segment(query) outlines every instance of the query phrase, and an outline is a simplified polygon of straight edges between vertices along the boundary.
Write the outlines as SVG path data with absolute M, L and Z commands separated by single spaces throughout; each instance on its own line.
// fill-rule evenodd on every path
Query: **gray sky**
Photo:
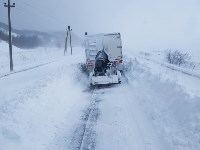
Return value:
M 16 8 L 12 8 L 12 23 L 14 28 L 23 29 L 33 29 L 42 31 L 55 30 L 65 30 L 69 24 L 72 26 L 74 32 L 78 35 L 83 35 L 86 30 L 90 33 L 113 32 L 121 32 L 122 35 L 123 45 L 135 49 L 165 49 L 169 48 L 176 49 L 183 49 L 200 50 L 200 0 L 58 0 L 10 0 L 16 3 Z M 0 21 L 7 22 L 7 12 L 3 5 L 7 0 L 1 0 L 0 9 Z

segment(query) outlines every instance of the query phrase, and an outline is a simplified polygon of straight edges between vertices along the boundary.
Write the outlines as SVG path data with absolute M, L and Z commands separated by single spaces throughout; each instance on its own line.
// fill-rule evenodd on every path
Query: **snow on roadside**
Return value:
M 128 50 L 129 51 L 125 51 L 125 52 L 127 56 L 131 56 L 132 59 L 135 59 L 141 63 L 141 64 L 145 64 L 149 69 L 151 73 L 157 76 L 159 76 L 162 81 L 169 81 L 173 82 L 178 85 L 182 88 L 182 90 L 189 94 L 192 97 L 196 97 L 194 96 L 200 97 L 200 92 L 199 87 L 200 83 L 200 79 L 192 76 L 193 72 L 185 70 L 187 69 L 183 68 L 181 68 L 179 69 L 177 66 L 173 67 L 172 65 L 172 68 L 175 68 L 175 70 L 163 66 L 165 63 L 164 52 L 156 51 L 150 52 L 152 51 L 146 52 L 140 52 Z M 188 73 L 192 75 L 191 76 L 187 74 L 187 72 L 190 72 Z M 186 71 L 186 74 L 182 73 L 182 71 L 184 72 Z M 178 70 L 180 70 L 181 71 L 176 71 L 176 69 Z M 193 74 L 196 76 L 196 73 Z
M 130 88 L 133 94 L 137 99 L 141 107 L 148 117 L 150 122 L 154 122 L 153 123 L 155 127 L 155 132 L 159 134 L 161 139 L 164 139 L 170 145 L 171 149 L 180 150 L 196 150 L 200 149 L 200 109 L 199 111 L 200 103 L 200 98 L 199 93 L 194 94 L 191 98 L 191 92 L 186 92 L 184 84 L 188 79 L 186 75 L 174 73 L 178 76 L 181 76 L 183 84 L 179 84 L 179 82 L 174 81 L 173 76 L 169 76 L 175 72 L 169 69 L 165 79 L 163 77 L 164 72 L 163 72 L 163 67 L 155 68 L 155 66 L 144 61 L 139 60 L 132 55 L 132 59 L 129 60 L 132 67 L 130 67 L 131 71 L 126 73 L 129 80 Z M 199 81 L 188 85 L 191 89 L 195 90 L 196 87 L 199 87 Z M 191 76 L 191 80 L 197 81 L 197 79 Z M 157 70 L 158 71 L 153 73 L 152 70 Z M 180 77 L 176 79 L 180 81 Z
M 200 76 L 200 62 L 198 58 L 200 57 L 200 56 L 197 51 L 196 53 L 192 51 L 178 51 L 183 54 L 188 54 L 189 59 L 184 61 L 186 61 L 185 63 L 180 65 L 181 66 L 171 64 L 167 61 L 167 57 L 166 57 L 169 50 L 162 51 L 158 50 L 155 51 L 137 52 L 135 53 L 136 55 L 155 62 L 155 63 L 159 63 L 164 65 L 167 66 L 172 67 L 178 70 L 182 70 L 191 74 L 195 74 Z
M 73 125 L 79 118 L 80 109 L 84 106 L 87 101 L 84 101 L 84 97 L 81 93 L 82 91 L 76 87 L 71 83 L 70 83 L 69 79 L 65 79 L 65 83 L 62 78 L 55 80 L 46 87 L 40 91 L 43 94 L 39 94 L 34 98 L 27 98 L 26 102 L 19 105 L 16 109 L 14 114 L 2 121 L 4 123 L 1 127 L 1 149 L 20 149 L 44 149 L 50 144 L 49 142 L 54 140 L 57 135 L 58 130 L 62 128 L 63 132 L 69 132 Z M 69 83 L 73 89 L 69 91 Z M 79 103 L 79 105 L 76 104 Z
M 78 55 L 71 56 L 67 56 L 63 59 L 54 63 L 21 73 L 16 74 L 6 77 L 0 79 L 0 89 L 1 91 L 0 96 L 0 150 L 9 150 L 13 149 L 18 150 L 27 149 L 29 150 L 36 149 L 40 150 L 49 149 L 49 146 L 59 149 L 56 144 L 57 138 L 61 136 L 60 142 L 67 144 L 71 139 L 71 131 L 74 125 L 78 121 L 83 108 L 88 104 L 87 95 L 81 91 L 84 89 L 79 85 L 75 84 L 79 75 L 77 64 L 84 61 L 84 51 L 80 48 L 74 48 L 74 52 Z M 77 74 L 77 76 L 73 75 Z
M 13 57 L 14 71 L 16 71 L 24 69 L 35 66 L 41 64 L 46 63 L 51 61 L 61 59 L 59 58 L 63 57 L 63 49 L 55 48 L 48 48 L 42 47 L 35 49 L 28 50 L 24 49 L 16 48 L 18 47 L 13 46 Z M 0 75 L 3 75 L 9 73 L 9 48 L 7 43 L 3 41 L 0 41 Z

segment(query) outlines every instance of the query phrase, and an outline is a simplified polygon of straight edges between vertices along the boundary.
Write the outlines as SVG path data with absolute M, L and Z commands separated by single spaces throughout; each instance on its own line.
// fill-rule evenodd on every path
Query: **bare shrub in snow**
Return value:
M 167 61 L 171 64 L 172 64 L 180 66 L 180 65 L 188 63 L 191 58 L 187 53 L 183 53 L 179 50 L 171 51 L 173 50 L 168 50 L 166 51 L 166 55 Z

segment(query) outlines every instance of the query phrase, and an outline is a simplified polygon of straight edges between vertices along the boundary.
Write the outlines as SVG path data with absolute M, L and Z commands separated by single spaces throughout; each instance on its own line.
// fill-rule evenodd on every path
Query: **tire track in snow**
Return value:
M 99 105 L 102 100 L 100 97 L 107 92 L 103 89 L 108 89 L 113 87 L 115 85 L 101 85 L 99 86 L 95 86 L 91 87 L 83 92 L 87 92 L 91 94 L 91 101 L 89 106 L 83 111 L 83 115 L 81 117 L 81 123 L 75 130 L 74 134 L 72 138 L 71 147 L 72 150 L 95 150 L 96 146 L 96 137 L 97 139 L 96 128 L 97 122 L 101 113 L 99 107 Z
M 83 114 L 81 118 L 81 123 L 76 129 L 74 133 L 74 135 L 72 139 L 71 146 L 72 146 L 71 149 L 76 150 L 95 150 L 96 143 L 96 139 L 97 135 L 96 134 L 95 127 L 97 123 L 97 121 L 100 115 L 99 104 L 102 100 L 100 99 L 99 98 L 101 94 L 105 94 L 96 92 L 97 88 L 99 89 L 99 87 L 95 87 L 88 90 L 89 94 L 91 91 L 91 100 L 90 104 L 83 112 Z
M 108 91 L 104 89 L 109 89 L 119 84 L 110 84 L 106 85 L 99 85 L 91 86 L 87 89 L 82 91 L 91 94 L 90 99 L 91 97 L 90 104 L 83 112 L 83 114 L 81 117 L 81 122 L 76 128 L 73 134 L 71 142 L 70 147 L 71 150 L 95 150 L 96 148 L 96 137 L 97 139 L 96 128 L 97 122 L 101 112 L 100 113 L 99 104 L 102 100 L 100 97 Z M 128 79 L 122 71 L 122 83 L 128 83 Z M 86 72 L 82 72 L 80 73 L 84 73 Z

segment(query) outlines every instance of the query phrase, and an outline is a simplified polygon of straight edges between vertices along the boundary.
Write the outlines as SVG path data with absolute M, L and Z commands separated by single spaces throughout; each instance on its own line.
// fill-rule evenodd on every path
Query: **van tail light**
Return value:
M 122 62 L 122 60 L 115 60 L 116 65 L 117 64 L 121 64 Z
M 88 67 L 93 67 L 93 62 L 91 61 L 90 60 L 87 64 Z

